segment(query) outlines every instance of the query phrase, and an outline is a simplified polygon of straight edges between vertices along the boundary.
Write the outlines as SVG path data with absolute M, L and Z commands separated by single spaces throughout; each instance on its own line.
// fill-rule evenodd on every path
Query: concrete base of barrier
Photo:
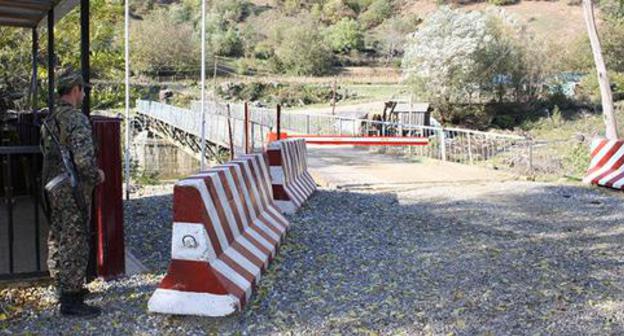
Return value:
M 206 292 L 191 291 L 189 288 L 171 289 L 161 288 L 157 289 L 148 302 L 148 311 L 176 315 L 194 315 L 215 317 L 228 315 L 233 313 L 241 308 L 239 299 L 235 296 L 227 293 L 221 294 L 215 294 L 211 293 L 215 288 L 206 289 Z M 180 284 L 192 284 L 200 281 L 204 284 L 217 283 L 217 281 L 208 269 L 199 262 L 194 265 L 187 265 L 187 267 L 174 260 L 171 265 L 167 276 L 169 282 Z M 198 283 L 194 289 L 201 289 L 201 284 Z

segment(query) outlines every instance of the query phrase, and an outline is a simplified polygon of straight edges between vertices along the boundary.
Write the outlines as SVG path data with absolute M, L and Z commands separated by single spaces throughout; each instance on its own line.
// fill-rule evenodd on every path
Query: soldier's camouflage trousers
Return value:
M 48 195 L 50 215 L 50 227 L 48 241 L 48 268 L 58 291 L 72 293 L 80 291 L 85 283 L 87 267 L 89 258 L 89 213 L 85 214 L 81 213 L 74 199 L 69 185 L 64 185 Z M 91 205 L 91 194 L 85 191 L 85 204 Z

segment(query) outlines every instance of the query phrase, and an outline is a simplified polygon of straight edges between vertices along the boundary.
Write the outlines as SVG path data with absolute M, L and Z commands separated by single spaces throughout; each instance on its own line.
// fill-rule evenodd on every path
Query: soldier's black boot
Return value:
M 60 299 L 60 310 L 61 314 L 65 316 L 82 317 L 94 317 L 99 316 L 101 312 L 100 308 L 88 305 L 84 303 L 84 296 L 79 293 L 62 293 Z
M 83 287 L 77 294 L 79 301 L 80 299 L 83 303 L 85 299 L 90 297 L 91 295 L 91 291 L 90 293 L 89 289 Z
M 85 299 L 90 297 L 92 293 L 86 288 L 84 287 L 80 289 L 80 290 L 77 294 L 82 301 Z M 62 294 L 62 292 L 60 289 L 56 289 L 56 297 L 60 302 L 60 298 Z

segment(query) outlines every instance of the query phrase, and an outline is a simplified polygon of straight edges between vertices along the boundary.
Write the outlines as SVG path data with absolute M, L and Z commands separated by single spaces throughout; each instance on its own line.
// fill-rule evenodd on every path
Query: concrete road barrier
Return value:
M 168 271 L 148 303 L 148 311 L 171 314 L 212 316 L 224 316 L 241 309 L 250 298 L 252 290 L 276 252 L 277 248 L 289 225 L 272 200 L 268 165 L 262 154 L 251 154 L 192 176 L 178 182 L 174 189 L 172 248 L 172 257 Z
M 590 148 L 591 152 L 591 160 L 589 169 L 583 181 L 586 183 L 595 184 L 601 186 L 617 189 L 623 189 L 624 183 L 624 141 L 620 140 L 609 140 L 602 138 L 598 138 L 593 140 Z
M 271 175 L 274 200 L 282 212 L 291 214 L 301 207 L 308 197 L 313 194 L 316 189 L 316 184 L 308 171 L 307 160 L 307 152 L 305 140 L 301 139 L 288 139 L 273 142 L 267 147 L 267 152 Z

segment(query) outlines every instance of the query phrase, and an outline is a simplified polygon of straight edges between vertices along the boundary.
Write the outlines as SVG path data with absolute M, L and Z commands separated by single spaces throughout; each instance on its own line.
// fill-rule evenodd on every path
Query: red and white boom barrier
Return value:
M 276 203 L 282 212 L 291 214 L 301 207 L 308 197 L 313 194 L 316 189 L 316 185 L 312 177 L 308 172 L 306 142 L 302 139 L 288 139 L 273 142 L 267 147 L 267 152 L 271 175 L 273 195 Z
M 172 257 L 167 274 L 149 301 L 148 308 L 150 312 L 173 314 L 213 316 L 224 316 L 241 309 L 250 298 L 254 286 L 272 258 L 289 225 L 274 203 L 268 166 L 262 154 L 250 154 L 179 181 L 174 189 L 172 248 Z
M 324 145 L 340 145 L 363 146 L 424 146 L 429 144 L 428 138 L 424 137 L 387 136 L 360 136 L 326 135 L 297 135 L 287 134 L 282 132 L 280 135 L 280 139 L 303 139 L 307 144 Z M 269 140 L 272 141 L 277 139 L 277 133 L 269 133 Z
M 591 160 L 589 169 L 586 176 L 583 180 L 584 182 L 606 187 L 623 190 L 624 182 L 624 140 L 610 140 L 598 138 L 592 141 L 591 148 Z

